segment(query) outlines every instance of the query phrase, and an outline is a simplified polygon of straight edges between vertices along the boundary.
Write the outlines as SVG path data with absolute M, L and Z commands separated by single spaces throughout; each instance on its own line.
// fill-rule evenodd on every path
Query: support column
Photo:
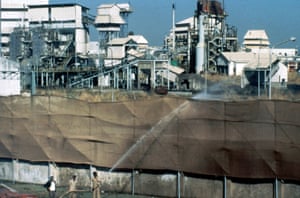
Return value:
M 19 163 L 18 159 L 13 159 L 12 162 L 12 178 L 13 176 L 12 180 L 13 178 L 13 183 L 14 183 L 19 180 L 18 176 L 19 170 Z
M 178 170 L 177 175 L 177 198 L 180 198 L 181 196 L 181 174 Z
M 279 193 L 280 189 L 279 191 L 280 187 L 280 181 L 279 183 L 278 178 L 275 178 L 274 185 L 274 198 L 280 198 L 279 194 L 281 193 Z
M 131 175 L 131 190 L 133 197 L 135 194 L 135 170 L 132 170 Z
M 33 72 L 30 74 L 32 74 L 31 77 L 31 95 L 35 95 L 36 93 L 36 75 L 35 71 L 31 71 Z
M 227 178 L 228 177 L 224 176 L 223 185 L 223 198 L 227 198 Z

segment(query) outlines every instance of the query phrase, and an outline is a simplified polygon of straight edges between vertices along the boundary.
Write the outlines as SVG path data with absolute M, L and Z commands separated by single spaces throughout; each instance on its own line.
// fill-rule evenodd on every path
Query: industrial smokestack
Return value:
M 173 2 L 172 7 L 172 49 L 174 53 L 175 50 L 175 5 Z
M 205 40 L 205 35 L 204 30 L 205 26 L 204 25 L 205 15 L 202 14 L 202 13 L 198 16 L 199 20 L 198 41 L 199 41 L 196 47 L 196 67 L 195 69 L 197 74 L 203 71 L 204 71 L 205 62 L 206 58 L 205 59 L 206 55 L 205 50 L 206 49 Z

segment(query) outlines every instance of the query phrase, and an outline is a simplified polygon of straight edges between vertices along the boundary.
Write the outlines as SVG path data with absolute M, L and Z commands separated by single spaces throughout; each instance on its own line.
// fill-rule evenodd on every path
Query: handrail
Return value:
M 122 65 L 122 63 L 113 67 L 109 70 L 107 70 L 103 72 L 98 71 L 97 73 L 87 77 L 83 79 L 82 78 L 77 80 L 76 81 L 69 84 L 69 87 L 72 87 L 79 84 L 83 83 L 92 79 L 98 77 L 102 75 L 108 74 L 112 72 L 116 69 L 121 69 L 137 63 L 138 62 L 140 61 L 138 60 L 134 59 L 136 60 L 134 60 L 130 62 L 124 63 Z

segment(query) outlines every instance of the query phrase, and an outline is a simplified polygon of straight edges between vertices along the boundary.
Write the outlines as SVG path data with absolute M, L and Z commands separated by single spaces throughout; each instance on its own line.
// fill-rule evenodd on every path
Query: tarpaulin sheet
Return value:
M 0 157 L 28 160 L 34 162 L 44 162 L 48 161 L 65 163 L 88 164 L 108 168 L 112 170 L 120 169 L 184 171 L 189 173 L 218 176 L 229 176 L 243 178 L 272 178 L 293 179 L 300 180 L 300 115 L 300 102 L 263 100 L 253 101 L 204 101 L 170 97 L 161 97 L 150 99 L 142 99 L 123 102 L 90 102 L 62 97 L 46 96 L 22 97 L 0 97 Z

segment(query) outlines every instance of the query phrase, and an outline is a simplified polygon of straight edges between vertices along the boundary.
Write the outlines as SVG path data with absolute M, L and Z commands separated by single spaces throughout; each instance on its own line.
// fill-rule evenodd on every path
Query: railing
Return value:
M 128 67 L 129 66 L 137 63 L 139 61 L 135 59 L 130 62 L 121 63 L 121 64 L 115 66 L 108 70 L 101 72 L 103 71 L 97 71 L 96 73 L 89 76 L 84 77 L 72 82 L 68 85 L 70 88 L 80 84 L 83 84 L 91 81 L 92 79 L 97 78 L 102 75 L 106 75 L 117 70 Z

